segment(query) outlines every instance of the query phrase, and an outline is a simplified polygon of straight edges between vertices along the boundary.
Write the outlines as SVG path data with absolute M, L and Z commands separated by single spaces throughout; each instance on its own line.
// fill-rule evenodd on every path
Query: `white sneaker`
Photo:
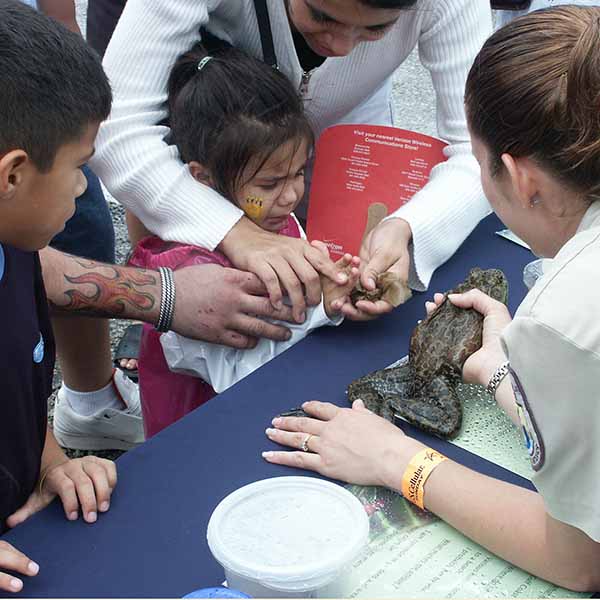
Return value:
M 65 395 L 62 386 L 58 392 L 54 415 L 54 435 L 60 445 L 67 448 L 82 450 L 107 450 L 111 449 L 128 450 L 143 442 L 144 436 L 139 387 L 123 374 L 118 368 L 113 375 L 113 384 L 127 407 L 121 410 L 110 408 L 103 409 L 89 416 L 83 416 L 74 411 Z

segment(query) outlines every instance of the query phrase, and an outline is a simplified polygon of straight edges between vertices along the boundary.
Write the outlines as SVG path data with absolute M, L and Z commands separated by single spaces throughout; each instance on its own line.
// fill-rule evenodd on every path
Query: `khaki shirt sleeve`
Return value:
M 512 384 L 515 392 L 525 441 L 530 453 L 534 473 L 532 480 L 543 498 L 549 514 L 554 518 L 582 530 L 595 541 L 600 541 L 600 405 L 600 358 L 597 354 L 574 343 L 572 339 L 529 316 L 515 318 L 503 333 L 503 344 L 510 362 Z

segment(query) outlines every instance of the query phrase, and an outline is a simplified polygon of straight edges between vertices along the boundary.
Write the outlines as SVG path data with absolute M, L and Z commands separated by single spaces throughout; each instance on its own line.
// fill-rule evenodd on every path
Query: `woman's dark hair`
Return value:
M 82 38 L 55 21 L 16 0 L 0 0 L 0 66 L 1 80 L 0 103 L 0 155 L 15 149 L 25 150 L 35 166 L 42 172 L 50 170 L 60 146 L 75 141 L 83 135 L 87 126 L 104 120 L 110 112 L 111 92 L 109 84 L 98 57 Z
M 466 111 L 472 133 L 484 142 L 491 154 L 490 170 L 494 176 L 502 169 L 501 155 L 506 152 L 516 157 L 530 157 L 569 188 L 592 200 L 600 198 L 600 8 L 563 6 L 537 11 L 516 19 L 490 37 L 475 60 L 468 77 L 466 88 Z
M 168 84 L 168 100 L 170 113 L 171 139 L 177 146 L 183 162 L 198 161 L 209 170 L 216 190 L 230 200 L 234 199 L 236 190 L 245 183 L 241 179 L 251 161 L 258 161 L 257 173 L 271 154 L 284 143 L 293 140 L 313 142 L 313 134 L 303 109 L 302 101 L 293 86 L 283 74 L 262 62 L 218 39 L 206 31 L 202 31 L 202 40 L 178 58 L 171 72 Z M 209 56 L 210 60 L 199 69 L 202 59 Z

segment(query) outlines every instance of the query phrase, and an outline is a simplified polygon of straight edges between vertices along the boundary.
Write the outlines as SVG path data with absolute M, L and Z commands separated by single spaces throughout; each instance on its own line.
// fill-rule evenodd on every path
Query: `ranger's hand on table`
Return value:
M 251 273 L 226 268 L 216 265 L 201 265 L 183 268 L 174 272 L 176 288 L 176 302 L 172 329 L 179 334 L 192 338 L 243 349 L 252 348 L 257 344 L 257 338 L 266 338 L 281 341 L 288 340 L 291 334 L 287 328 L 266 322 L 262 318 L 270 318 L 286 321 L 292 321 L 292 308 L 283 305 L 277 310 L 265 295 L 266 289 L 258 277 Z
M 292 304 L 294 319 L 301 324 L 304 320 L 306 306 L 315 306 L 321 302 L 321 291 L 320 274 L 338 283 L 345 284 L 347 280 L 347 275 L 339 271 L 331 259 L 305 240 L 278 235 L 265 231 L 244 217 L 232 228 L 219 247 L 237 268 L 252 272 L 263 282 L 273 307 L 277 309 L 281 309 L 283 294 L 287 294 Z
M 315 471 L 328 477 L 362 485 L 381 485 L 391 487 L 398 487 L 404 470 L 413 455 L 424 446 L 408 437 L 396 426 L 366 409 L 362 401 L 356 400 L 351 408 L 341 408 L 333 404 L 314 401 L 303 403 L 302 408 L 313 418 L 299 417 L 279 417 L 274 419 L 272 428 L 267 429 L 266 433 L 269 439 L 284 446 L 290 446 L 295 451 L 271 451 L 262 454 L 268 462 Z
M 377 276 L 387 271 L 396 273 L 403 281 L 407 282 L 408 278 L 410 258 L 408 246 L 412 238 L 410 226 L 406 221 L 400 218 L 394 218 L 382 222 L 373 229 L 364 239 L 360 250 L 361 265 L 362 263 L 361 284 L 365 289 L 371 291 L 375 289 Z M 370 320 L 389 312 L 393 309 L 392 305 L 382 300 L 372 302 L 360 300 L 355 307 L 349 304 L 345 305 L 342 311 L 344 316 L 352 320 Z

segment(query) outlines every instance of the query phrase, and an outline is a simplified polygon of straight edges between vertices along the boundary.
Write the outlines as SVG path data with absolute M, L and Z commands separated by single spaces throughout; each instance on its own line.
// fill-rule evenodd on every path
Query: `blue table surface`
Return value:
M 407 353 L 410 334 L 417 320 L 424 316 L 423 302 L 435 291 L 446 291 L 464 278 L 472 266 L 503 268 L 510 282 L 510 307 L 512 313 L 527 291 L 522 282 L 522 267 L 533 258 L 531 252 L 493 234 L 503 226 L 494 215 L 484 219 L 455 255 L 435 273 L 428 294 L 417 294 L 405 305 L 389 315 L 369 323 L 346 322 L 339 327 L 321 329 L 226 392 L 118 460 L 119 481 L 110 510 L 93 525 L 67 522 L 58 501 L 3 537 L 41 564 L 39 576 L 27 581 L 21 597 L 180 597 L 194 589 L 220 584 L 224 573 L 210 553 L 206 540 L 206 529 L 211 513 L 220 500 L 235 489 L 256 480 L 285 475 L 309 474 L 267 464 L 261 457 L 261 451 L 275 447 L 263 434 L 272 417 L 309 399 L 322 399 L 346 406 L 345 388 L 353 379 L 387 365 Z M 407 426 L 406 430 L 454 459 L 477 470 L 522 486 L 532 486 L 528 481 L 496 465 L 444 441 L 432 438 Z

